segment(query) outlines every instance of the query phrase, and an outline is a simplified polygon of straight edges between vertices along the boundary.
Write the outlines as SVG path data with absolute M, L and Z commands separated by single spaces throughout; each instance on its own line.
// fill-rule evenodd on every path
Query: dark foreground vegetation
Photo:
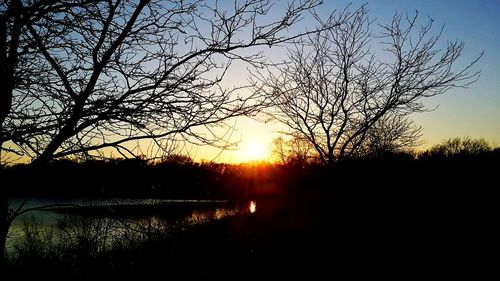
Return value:
M 0 88 L 0 181 L 0 276 L 2 280 L 25 279 L 192 279 L 325 279 L 343 273 L 351 274 L 422 275 L 438 270 L 446 278 L 451 272 L 478 277 L 491 262 L 486 258 L 493 234 L 487 227 L 496 225 L 493 207 L 498 152 L 461 140 L 418 156 L 402 153 L 385 153 L 416 146 L 421 132 L 408 117 L 413 113 L 426 111 L 424 100 L 476 82 L 480 71 L 474 69 L 482 54 L 462 60 L 466 50 L 461 40 L 440 40 L 444 28 L 433 28 L 433 19 L 420 21 L 418 13 L 395 12 L 387 21 L 373 22 L 366 6 L 324 9 L 321 0 L 304 0 L 278 4 L 269 0 L 233 1 L 167 1 L 155 0 L 61 1 L 8 0 L 0 2 L 0 73 L 4 82 Z M 127 233 L 110 244 L 103 238 L 118 235 L 105 210 L 87 207 L 85 215 L 99 214 L 103 217 L 95 220 L 74 213 L 58 226 L 63 230 L 53 235 L 35 224 L 25 228 L 25 241 L 15 245 L 13 254 L 3 255 L 11 220 L 23 210 L 9 208 L 9 198 L 95 198 L 224 199 L 233 202 L 257 201 L 257 213 L 223 217 L 203 224 L 181 225 L 168 231 L 139 231 Z M 137 158 L 144 150 L 149 158 L 166 155 L 187 143 L 227 147 L 235 126 L 232 119 L 259 114 L 281 122 L 299 143 L 307 141 L 305 158 L 282 157 L 283 165 L 231 165 L 193 162 L 190 158 L 170 156 L 157 163 L 139 159 L 74 162 L 69 160 L 120 155 L 125 158 Z M 248 69 L 248 81 L 231 85 L 230 72 Z M 283 61 L 263 49 L 288 50 Z M 16 163 L 21 158 L 32 162 L 4 169 L 3 165 Z M 287 141 L 276 141 L 282 153 Z M 119 212 L 152 212 L 127 208 Z M 155 213 L 168 213 L 159 207 Z
M 11 196 L 137 197 L 257 200 L 257 213 L 228 217 L 215 221 L 156 234 L 137 242 L 117 242 L 104 251 L 97 248 L 91 235 L 72 244 L 48 239 L 33 229 L 24 241 L 16 246 L 16 253 L 10 256 L 7 275 L 8 280 L 47 277 L 72 280 L 98 278 L 146 279 L 156 277 L 171 279 L 221 279 L 304 278 L 312 280 L 340 276 L 431 276 L 448 277 L 452 275 L 475 277 L 487 275 L 494 262 L 491 256 L 493 249 L 497 192 L 497 173 L 500 162 L 500 150 L 473 152 L 448 152 L 436 148 L 417 157 L 405 153 L 380 155 L 376 157 L 353 160 L 327 167 L 310 164 L 260 165 L 199 164 L 182 157 L 155 163 L 139 160 L 94 161 L 82 163 L 59 161 L 38 169 L 16 166 L 4 171 L 12 185 Z

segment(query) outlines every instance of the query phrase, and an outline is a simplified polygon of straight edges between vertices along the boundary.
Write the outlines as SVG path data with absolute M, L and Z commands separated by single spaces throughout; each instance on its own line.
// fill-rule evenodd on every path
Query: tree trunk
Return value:
M 0 194 L 0 213 L 1 211 L 0 218 L 0 249 L 1 253 L 0 260 L 0 272 L 5 272 L 6 268 L 6 242 L 8 231 L 10 225 L 8 219 L 9 219 L 8 212 L 8 199 L 7 192 L 2 191 Z

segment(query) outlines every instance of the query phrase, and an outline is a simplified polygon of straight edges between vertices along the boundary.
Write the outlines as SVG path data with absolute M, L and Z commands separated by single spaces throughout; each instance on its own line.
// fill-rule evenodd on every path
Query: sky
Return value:
M 418 149 L 425 150 L 449 138 L 460 137 L 483 138 L 493 145 L 500 147 L 500 0 L 331 0 L 324 0 L 323 5 L 316 12 L 325 17 L 335 10 L 341 10 L 350 4 L 351 12 L 366 3 L 369 17 L 377 24 L 389 24 L 395 12 L 406 12 L 411 15 L 418 11 L 422 23 L 428 18 L 433 18 L 435 27 L 445 26 L 442 40 L 460 40 L 466 44 L 461 57 L 463 62 L 470 62 L 483 52 L 483 56 L 475 66 L 474 70 L 480 70 L 481 74 L 478 81 L 466 88 L 451 89 L 444 94 L 424 100 L 424 104 L 433 111 L 411 115 L 411 119 L 419 126 L 423 128 L 422 144 Z M 223 150 L 208 146 L 182 146 L 178 153 L 186 154 L 198 161 L 202 160 L 235 163 L 257 160 L 266 160 L 270 155 L 272 140 L 280 136 L 285 127 L 272 119 L 262 123 L 262 118 L 251 119 L 245 116 L 228 122 L 233 125 L 228 143 L 239 143 L 233 150 Z M 249 76 L 247 65 L 241 62 L 235 62 L 227 73 L 222 85 L 229 88 L 246 84 Z M 286 48 L 265 48 L 265 54 L 275 62 L 284 59 L 286 55 Z M 269 14 L 260 24 L 265 24 L 266 20 L 272 21 L 280 16 L 287 0 L 274 3 L 274 13 Z M 296 28 L 301 29 L 314 24 L 307 18 L 291 29 Z M 221 1 L 221 3 L 228 3 L 232 1 Z
M 464 60 L 471 60 L 483 50 L 484 54 L 476 67 L 481 70 L 481 75 L 478 81 L 466 89 L 453 89 L 442 95 L 426 100 L 425 104 L 430 108 L 436 108 L 435 111 L 413 115 L 413 120 L 423 127 L 423 140 L 427 142 L 421 147 L 426 148 L 436 144 L 447 138 L 468 136 L 474 138 L 484 138 L 490 142 L 500 146 L 500 16 L 500 0 L 471 1 L 461 0 L 441 0 L 389 1 L 368 1 L 368 8 L 378 19 L 383 20 L 391 16 L 393 10 L 413 12 L 417 9 L 421 15 L 433 18 L 437 26 L 445 24 L 445 32 L 443 37 L 452 40 L 457 38 L 465 43 Z
M 325 1 L 319 12 L 326 14 L 335 9 L 341 9 L 350 3 L 353 9 L 366 3 L 370 18 L 381 24 L 389 23 L 395 11 L 413 13 L 418 10 L 422 21 L 432 18 L 436 27 L 445 26 L 443 40 L 452 40 L 459 39 L 465 43 L 465 49 L 462 55 L 464 61 L 471 61 L 484 50 L 484 55 L 474 68 L 482 71 L 478 81 L 465 89 L 451 89 L 443 95 L 425 100 L 424 104 L 433 111 L 411 115 L 412 120 L 418 125 L 423 127 L 422 145 L 418 149 L 426 149 L 449 138 L 458 137 L 484 138 L 495 146 L 500 146 L 500 4 L 500 0 L 484 0 L 480 1 L 460 0 L 397 0 L 359 1 Z M 225 162 L 241 162 L 268 158 L 272 139 L 278 137 L 283 129 L 281 125 L 273 121 L 264 123 L 244 117 L 235 120 L 232 140 L 239 142 L 238 149 L 222 152 L 218 149 L 202 147 L 189 150 L 191 156 L 199 160 L 203 159 Z M 232 82 L 245 79 L 246 73 L 242 71 L 243 67 L 225 78 Z M 279 53 L 271 50 L 270 54 Z

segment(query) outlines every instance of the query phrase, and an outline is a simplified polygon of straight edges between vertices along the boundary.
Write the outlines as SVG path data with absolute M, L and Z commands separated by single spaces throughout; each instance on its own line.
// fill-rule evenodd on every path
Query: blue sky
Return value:
M 403 0 L 399 1 L 379 0 L 377 1 L 352 1 L 353 7 L 357 7 L 366 2 L 371 17 L 381 23 L 388 22 L 396 10 L 413 13 L 418 10 L 423 19 L 430 16 L 435 22 L 436 26 L 445 25 L 443 39 L 453 40 L 458 39 L 465 43 L 465 49 L 462 56 L 465 61 L 470 61 L 482 51 L 486 52 L 477 65 L 477 69 L 481 69 L 481 75 L 478 81 L 466 89 L 452 89 L 443 95 L 426 100 L 425 104 L 430 108 L 438 107 L 432 112 L 413 115 L 414 121 L 425 129 L 423 138 L 426 142 L 423 147 L 431 146 L 447 138 L 467 136 L 475 138 L 483 137 L 499 146 L 500 144 L 500 0 L 469 1 L 461 0 Z M 326 1 L 325 7 L 343 7 L 351 1 Z
M 484 55 L 475 67 L 481 70 L 481 76 L 477 82 L 466 89 L 453 89 L 440 96 L 428 99 L 423 103 L 430 108 L 436 108 L 430 112 L 415 114 L 412 117 L 416 124 L 423 127 L 423 145 L 419 148 L 424 149 L 453 137 L 461 137 L 484 138 L 495 145 L 500 147 L 500 0 L 467 1 L 463 0 L 397 0 L 358 1 L 334 0 L 325 2 L 319 11 L 326 15 L 335 9 L 339 10 L 351 3 L 353 10 L 366 3 L 370 18 L 381 24 L 389 23 L 395 11 L 413 14 L 418 9 L 422 22 L 431 17 L 434 21 L 435 27 L 445 26 L 443 40 L 452 40 L 459 39 L 465 43 L 465 49 L 462 55 L 463 62 L 470 62 L 484 50 Z M 269 149 L 271 140 L 279 135 L 280 125 L 272 122 L 264 124 L 246 118 L 242 118 L 236 121 L 236 131 L 232 134 L 241 141 L 240 150 L 224 152 L 218 160 L 223 161 L 244 161 L 252 158 L 246 151 L 248 146 L 260 145 L 263 151 Z M 192 157 L 210 159 L 217 153 L 212 150 L 204 148 Z

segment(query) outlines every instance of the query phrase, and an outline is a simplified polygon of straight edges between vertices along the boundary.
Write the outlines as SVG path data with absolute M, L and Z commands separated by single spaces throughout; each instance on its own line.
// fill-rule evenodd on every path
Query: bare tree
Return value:
M 368 157 L 379 156 L 388 153 L 395 153 L 409 151 L 413 148 L 422 144 L 419 140 L 421 136 L 422 128 L 414 125 L 413 121 L 409 120 L 407 116 L 404 116 L 392 114 L 386 114 L 373 124 L 371 128 L 367 131 L 365 139 L 356 153 L 356 156 L 363 157 Z
M 290 34 L 289 29 L 320 4 L 320 0 L 308 0 L 289 3 L 278 17 L 274 16 L 272 0 L 253 0 L 226 2 L 147 0 L 63 0 L 50 1 L 7 0 L 0 3 L 0 57 L 2 76 L 7 84 L 0 89 L 1 106 L 0 111 L 0 156 L 3 161 L 14 154 L 35 160 L 31 164 L 42 164 L 54 158 L 76 155 L 84 156 L 110 148 L 126 157 L 137 156 L 127 143 L 148 139 L 153 141 L 161 148 L 163 139 L 179 136 L 187 140 L 217 145 L 220 137 L 213 129 L 232 117 L 250 114 L 260 107 L 264 98 L 258 93 L 247 95 L 238 93 L 245 86 L 223 87 L 221 81 L 233 62 L 239 60 L 255 67 L 261 67 L 267 62 L 261 50 L 250 48 L 261 46 L 272 47 L 318 31 L 302 29 Z M 4 222 L 8 215 L 6 194 L 2 194 L 2 239 L 8 228 Z M 206 128 L 206 134 L 200 134 L 195 128 Z M 333 18 L 328 18 L 328 23 L 334 25 Z
M 422 25 L 418 25 L 418 13 L 413 17 L 403 14 L 395 14 L 390 24 L 378 26 L 382 31 L 376 34 L 372 33 L 372 23 L 369 19 L 364 6 L 338 27 L 322 31 L 296 43 L 289 51 L 289 58 L 277 67 L 270 69 L 268 73 L 255 76 L 256 81 L 262 82 L 256 92 L 267 92 L 277 103 L 268 113 L 288 127 L 291 131 L 300 133 L 312 143 L 324 163 L 330 164 L 356 155 L 366 142 L 372 140 L 373 133 L 385 135 L 402 143 L 414 141 L 419 135 L 419 131 L 405 130 L 405 119 L 393 120 L 403 125 L 403 134 L 392 132 L 393 126 L 381 126 L 394 118 L 402 118 L 410 113 L 426 111 L 421 99 L 441 94 L 454 87 L 465 87 L 478 79 L 479 72 L 471 72 L 471 68 L 481 56 L 464 65 L 459 62 L 464 46 L 463 42 L 455 41 L 442 43 L 440 39 L 443 32 L 442 28 L 433 33 L 433 20 Z
M 111 147 L 123 154 L 134 154 L 124 144 L 131 141 L 145 139 L 157 139 L 179 134 L 215 145 L 218 136 L 210 133 L 213 126 L 229 118 L 250 113 L 258 107 L 260 98 L 257 94 L 246 96 L 235 94 L 241 87 L 226 89 L 219 84 L 233 60 L 242 60 L 259 67 L 265 61 L 261 53 L 243 52 L 238 50 L 261 45 L 271 46 L 289 41 L 303 34 L 285 35 L 286 28 L 296 23 L 302 14 L 318 5 L 319 1 L 308 1 L 298 4 L 290 4 L 282 17 L 274 20 L 263 20 L 272 7 L 270 1 L 251 0 L 226 6 L 216 2 L 212 6 L 204 2 L 192 1 L 179 2 L 142 0 L 138 1 L 97 1 L 51 10 L 32 21 L 24 19 L 19 31 L 19 47 L 25 50 L 19 57 L 14 79 L 16 83 L 11 100 L 12 106 L 2 125 L 2 143 L 9 142 L 2 149 L 28 156 L 38 162 L 45 162 L 50 159 Z M 209 135 L 196 134 L 192 128 L 202 126 L 208 128 Z M 7 2 L 7 9 L 17 5 L 24 5 L 20 0 Z
M 317 162 L 318 157 L 316 152 L 313 146 L 307 139 L 302 136 L 298 134 L 293 134 L 287 139 L 280 137 L 273 139 L 272 144 L 272 153 L 276 161 L 277 161 L 284 165 L 292 165 L 301 166 L 303 165 Z
M 475 156 L 488 153 L 493 150 L 490 144 L 486 140 L 482 138 L 478 139 L 472 139 L 468 137 L 462 138 L 454 138 L 443 141 L 442 143 L 434 146 L 427 151 L 423 153 L 423 157 L 433 157 L 450 158 L 459 156 L 466 157 Z

